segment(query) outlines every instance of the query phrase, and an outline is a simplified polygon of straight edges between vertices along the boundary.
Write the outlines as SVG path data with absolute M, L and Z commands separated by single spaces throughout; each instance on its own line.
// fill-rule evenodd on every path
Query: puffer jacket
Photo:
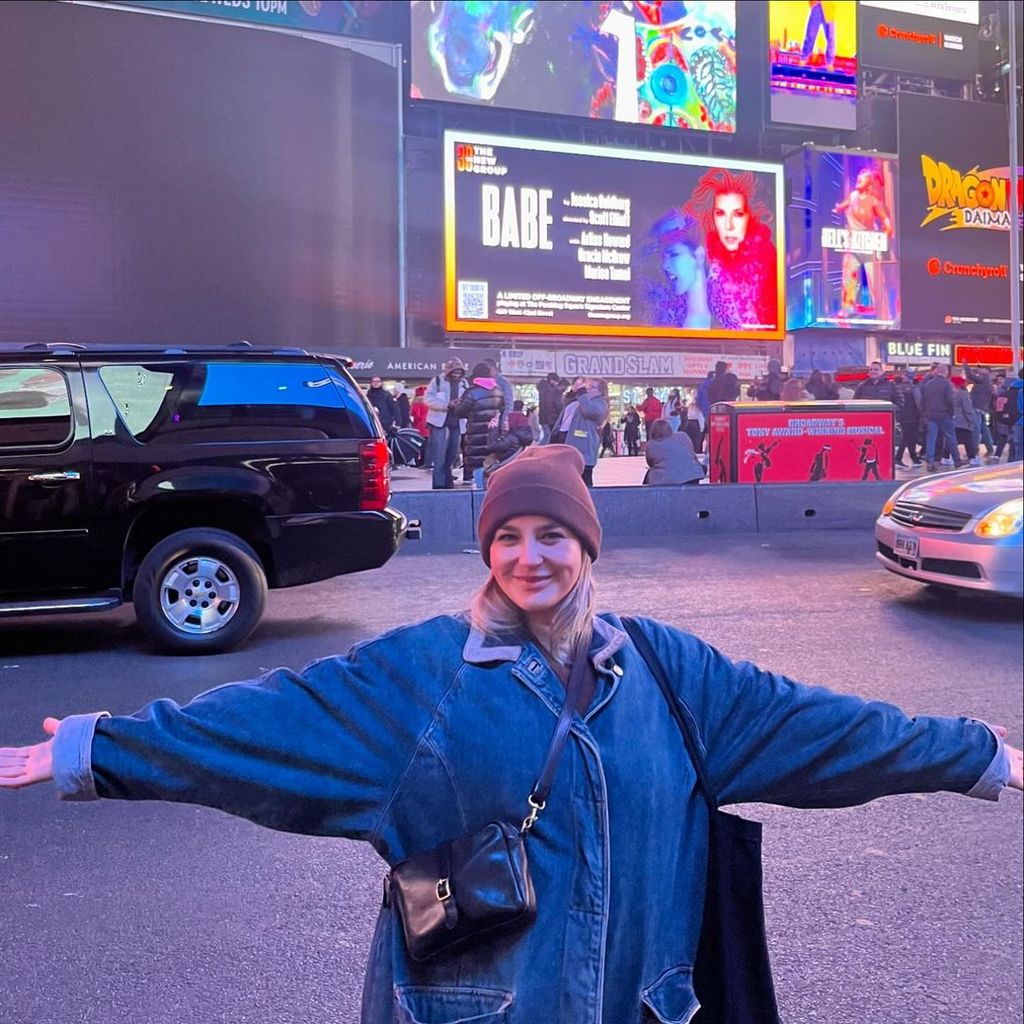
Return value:
M 162 699 L 130 716 L 73 715 L 63 720 L 53 744 L 54 779 L 63 799 L 161 800 L 210 806 L 276 830 L 366 841 L 389 866 L 494 820 L 521 821 L 528 793 L 544 758 L 566 692 L 530 635 L 484 636 L 459 617 L 441 616 L 358 645 L 346 656 L 325 657 L 299 673 L 281 668 L 255 680 L 211 689 L 184 707 Z M 539 913 L 531 926 L 423 963 L 410 960 L 394 905 L 381 906 L 366 970 L 361 1024 L 457 1021 L 500 1024 L 618 1024 L 643 1020 L 682 1024 L 699 1008 L 692 985 L 707 867 L 708 811 L 694 768 L 658 684 L 613 615 L 596 618 L 590 654 L 597 686 L 587 713 L 574 715 L 549 801 L 526 843 Z M 995 800 L 1010 774 L 1002 742 L 983 724 L 965 718 L 908 717 L 896 707 L 798 683 L 726 657 L 696 637 L 651 620 L 638 620 L 694 726 L 709 788 L 718 806 L 761 801 L 799 807 L 846 807 L 896 793 L 949 790 Z M 381 874 L 362 883 L 379 887 Z
M 478 377 L 460 400 L 457 410 L 458 418 L 466 420 L 465 442 L 466 446 L 464 456 L 466 469 L 471 472 L 482 467 L 484 460 L 490 452 L 491 440 L 489 436 L 492 429 L 497 427 L 504 411 L 504 398 L 497 381 L 490 377 Z

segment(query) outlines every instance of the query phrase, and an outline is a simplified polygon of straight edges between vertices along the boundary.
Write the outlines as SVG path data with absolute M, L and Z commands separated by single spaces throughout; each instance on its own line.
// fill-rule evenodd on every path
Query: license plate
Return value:
M 918 538 L 902 536 L 895 536 L 894 550 L 897 555 L 911 559 L 917 559 L 918 556 L 919 544 Z

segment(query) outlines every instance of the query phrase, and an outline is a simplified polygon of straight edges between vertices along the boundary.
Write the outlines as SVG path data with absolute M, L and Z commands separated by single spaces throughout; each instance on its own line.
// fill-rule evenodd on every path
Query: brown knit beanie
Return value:
M 534 446 L 527 448 L 507 465 L 494 472 L 487 487 L 478 524 L 478 533 L 483 561 L 490 567 L 490 546 L 499 527 L 513 517 L 523 515 L 544 515 L 562 523 L 575 534 L 593 561 L 597 559 L 601 543 L 602 531 L 590 493 L 582 479 L 584 460 L 579 451 L 568 445 Z

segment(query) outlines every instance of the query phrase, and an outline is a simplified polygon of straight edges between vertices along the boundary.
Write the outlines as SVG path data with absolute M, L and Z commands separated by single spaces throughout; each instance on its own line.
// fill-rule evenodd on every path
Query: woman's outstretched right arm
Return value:
M 206 805 L 278 830 L 363 839 L 371 838 L 433 712 L 433 697 L 428 686 L 412 686 L 402 659 L 394 657 L 386 638 L 358 647 L 347 657 L 325 658 L 299 673 L 281 669 L 255 680 L 214 688 L 181 707 L 172 700 L 157 700 L 130 716 L 84 715 L 46 721 L 52 738 L 33 746 L 0 748 L 0 787 L 14 789 L 53 779 L 62 799 L 164 800 Z

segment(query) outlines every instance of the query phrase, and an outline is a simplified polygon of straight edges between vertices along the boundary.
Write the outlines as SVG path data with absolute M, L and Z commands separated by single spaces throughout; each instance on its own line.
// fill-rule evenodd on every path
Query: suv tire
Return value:
M 260 560 L 251 547 L 238 537 L 226 531 L 210 528 L 195 528 L 176 532 L 163 539 L 150 550 L 141 563 L 133 588 L 133 601 L 138 621 L 150 642 L 163 651 L 182 654 L 207 654 L 227 651 L 242 643 L 258 625 L 266 605 L 267 582 Z

